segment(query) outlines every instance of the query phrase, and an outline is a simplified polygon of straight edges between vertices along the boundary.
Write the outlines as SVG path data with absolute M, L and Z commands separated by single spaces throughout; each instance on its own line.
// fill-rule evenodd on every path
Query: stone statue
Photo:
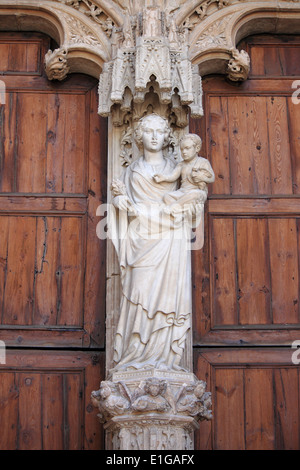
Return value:
M 116 384 L 110 381 L 102 381 L 99 390 L 95 392 L 92 392 L 91 398 L 94 406 L 98 408 L 100 412 L 99 417 L 101 422 L 105 422 L 107 418 L 113 416 L 120 415 L 127 412 L 130 408 L 131 404 L 130 403 L 131 399 L 130 394 L 125 384 L 119 383 Z
M 189 247 L 191 228 L 183 212 L 181 219 L 174 218 L 166 209 L 165 197 L 178 198 L 185 191 L 184 187 L 178 191 L 178 177 L 183 172 L 188 175 L 190 187 L 185 190 L 196 191 L 198 196 L 206 197 L 205 189 L 197 188 L 201 181 L 211 181 L 213 172 L 210 166 L 198 165 L 203 174 L 197 178 L 192 175 L 187 163 L 178 164 L 178 176 L 170 179 L 176 165 L 170 158 L 165 158 L 163 151 L 168 145 L 170 136 L 170 129 L 166 120 L 156 114 L 150 114 L 140 119 L 135 135 L 137 143 L 143 150 L 143 155 L 126 168 L 122 180 L 114 181 L 112 186 L 113 204 L 117 209 L 115 233 L 123 233 L 116 245 L 120 264 L 122 292 L 119 321 L 116 332 L 114 350 L 115 371 L 154 368 L 162 370 L 184 370 L 180 364 L 188 332 L 191 326 L 191 259 Z M 193 149 L 188 151 L 193 155 L 198 147 L 193 143 Z M 154 175 L 161 175 L 160 182 L 155 181 Z M 185 140 L 186 144 L 193 142 L 190 138 Z M 198 206 L 194 205 L 194 216 Z
M 170 407 L 170 405 L 164 396 L 166 392 L 167 386 L 167 382 L 163 380 L 160 380 L 153 378 L 147 380 L 143 387 L 143 391 L 140 396 L 136 397 L 132 404 L 132 409 L 139 412 L 152 411 L 163 412 L 167 411 Z
M 166 181 L 171 182 L 176 181 L 180 178 L 181 183 L 179 189 L 171 193 L 167 193 L 163 199 L 168 206 L 164 211 L 174 215 L 179 212 L 193 209 L 195 204 L 200 204 L 205 202 L 207 198 L 207 183 L 212 183 L 215 178 L 212 168 L 208 160 L 198 155 L 202 145 L 201 138 L 195 134 L 187 134 L 182 139 L 180 144 L 183 161 L 177 164 L 173 172 L 168 176 L 158 174 L 153 177 L 157 183 Z
M 186 414 L 190 416 L 201 416 L 201 420 L 205 419 L 210 420 L 212 417 L 212 413 L 209 408 L 211 405 L 211 393 L 205 391 L 206 389 L 206 383 L 200 380 L 199 382 L 190 386 L 183 386 L 178 395 L 176 408 L 178 413 L 182 414 Z

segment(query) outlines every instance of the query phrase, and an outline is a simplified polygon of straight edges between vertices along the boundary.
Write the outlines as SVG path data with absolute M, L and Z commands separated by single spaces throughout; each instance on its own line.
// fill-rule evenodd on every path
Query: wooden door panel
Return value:
M 292 361 L 292 354 L 294 350 L 290 348 L 223 349 L 215 348 L 195 351 L 195 372 L 198 377 L 207 379 L 208 389 L 212 391 L 213 417 L 212 422 L 201 422 L 200 431 L 196 433 L 196 448 L 200 450 L 294 450 L 300 449 L 299 436 L 300 426 L 298 410 L 299 406 L 299 366 L 294 365 Z
M 99 240 L 96 233 L 97 220 L 96 213 L 97 207 L 106 200 L 106 144 L 107 122 L 97 114 L 98 98 L 97 81 L 90 77 L 74 75 L 62 82 L 50 82 L 45 75 L 41 59 L 50 46 L 49 40 L 42 35 L 17 33 L 13 34 L 4 33 L 0 39 L 0 52 L 3 56 L 4 71 L 3 80 L 6 85 L 6 103 L 1 107 L 0 186 L 1 255 L 0 276 L 0 338 L 9 346 L 48 347 L 103 347 L 104 341 L 105 297 L 105 240 Z M 17 48 L 21 42 L 22 53 L 26 54 L 26 61 L 22 59 L 22 54 L 16 54 L 13 65 L 8 55 L 12 49 Z
M 99 380 L 104 377 L 104 353 L 37 351 L 6 350 L 6 365 L 0 365 L 0 404 L 1 422 L 6 423 L 0 434 L 0 450 L 78 450 L 82 449 L 97 450 L 103 448 L 103 430 L 96 417 L 90 398 L 91 392 L 99 388 Z
M 208 96 L 207 103 L 209 111 L 209 146 L 208 151 L 217 170 L 216 180 L 211 189 L 212 195 L 277 195 L 290 195 L 294 193 L 294 181 L 297 180 L 298 154 L 292 153 L 289 142 L 290 131 L 289 123 L 293 121 L 292 140 L 295 140 L 294 129 L 298 124 L 297 118 L 294 114 L 294 110 L 290 108 L 288 96 L 272 96 L 216 96 Z
M 43 54 L 49 46 L 49 39 L 44 36 L 37 33 L 33 35 L 30 33 L 24 33 L 17 35 L 14 33 L 6 33 L 2 32 L 0 40 L 0 47 L 1 51 L 0 58 L 0 69 L 2 74 L 9 75 L 41 75 L 43 68 Z
M 73 193 L 82 194 L 86 193 L 86 167 L 87 153 L 85 136 L 88 132 L 88 116 L 84 116 L 89 105 L 89 97 L 84 93 L 80 94 L 25 92 L 7 92 L 7 106 L 3 109 L 2 128 L 3 151 L 1 185 L 2 192 L 30 193 Z M 10 81 L 6 79 L 8 87 Z
M 262 344 L 289 344 L 300 337 L 300 314 L 299 303 L 300 291 L 299 274 L 300 264 L 299 225 L 300 221 L 299 180 L 300 150 L 299 141 L 299 107 L 292 102 L 292 86 L 299 69 L 290 67 L 295 51 L 300 49 L 299 37 L 286 38 L 262 37 L 251 38 L 241 45 L 251 56 L 251 72 L 248 80 L 240 84 L 231 84 L 221 77 L 209 77 L 203 80 L 205 113 L 203 120 L 191 120 L 191 131 L 203 136 L 203 155 L 209 159 L 216 173 L 216 180 L 209 188 L 209 198 L 206 205 L 205 242 L 202 252 L 193 251 L 194 340 L 196 345 L 211 344 L 233 344 L 237 345 Z M 277 66 L 271 67 L 275 56 Z M 262 63 L 265 59 L 266 65 L 263 73 Z

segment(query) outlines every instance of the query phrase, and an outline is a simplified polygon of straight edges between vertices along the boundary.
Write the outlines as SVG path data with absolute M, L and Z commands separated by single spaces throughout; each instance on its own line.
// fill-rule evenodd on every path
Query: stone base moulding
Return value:
M 106 430 L 107 448 L 117 450 L 192 450 L 194 446 L 194 432 L 199 426 L 199 421 L 212 419 L 211 407 L 211 393 L 206 391 L 206 383 L 198 379 L 193 373 L 177 371 L 164 371 L 156 369 L 147 369 L 138 371 L 127 371 L 113 373 L 109 380 L 101 382 L 99 390 L 92 393 L 93 404 L 99 409 L 99 418 Z

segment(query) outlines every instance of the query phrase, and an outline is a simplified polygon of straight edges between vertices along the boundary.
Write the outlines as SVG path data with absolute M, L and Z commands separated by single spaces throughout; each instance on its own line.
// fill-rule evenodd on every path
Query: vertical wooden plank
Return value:
M 61 242 L 60 251 L 61 273 L 61 294 L 60 299 L 61 303 L 60 307 L 58 325 L 71 325 L 82 326 L 83 300 L 83 285 L 84 261 L 83 257 L 84 235 L 84 218 L 66 217 L 61 220 Z
M 35 217 L 10 217 L 9 224 L 7 268 L 3 313 L 3 324 L 28 325 L 32 324 L 33 296 L 33 289 L 35 265 L 35 247 L 36 225 Z
M 42 434 L 43 450 L 63 450 L 64 448 L 63 441 L 64 443 L 63 435 L 64 431 L 63 422 L 63 397 L 62 392 L 63 382 L 62 374 L 50 372 L 52 373 L 42 374 L 42 421 L 43 425 L 42 430 Z
M 247 119 L 247 109 L 248 97 L 240 96 L 228 97 L 228 113 L 229 129 L 230 151 L 230 164 L 231 182 L 232 194 L 252 194 L 252 175 L 250 170 L 252 162 L 251 156 L 249 150 L 249 143 L 248 138 L 250 133 L 248 128 Z
M 4 297 L 6 281 L 7 271 L 8 244 L 8 236 L 9 218 L 5 216 L 1 216 L 0 221 L 0 323 L 2 323 L 4 314 L 3 311 Z
M 65 104 L 66 108 L 65 113 L 65 126 L 68 131 L 68 138 L 64 140 L 64 168 L 63 191 L 66 193 L 85 193 L 86 185 L 86 164 L 85 145 L 87 128 L 85 106 L 85 94 L 79 94 L 77 95 L 71 94 L 65 96 Z
M 273 371 L 270 369 L 260 369 L 245 369 L 245 382 L 244 386 L 245 390 L 245 405 L 246 433 L 245 437 L 246 441 L 246 450 L 275 450 L 275 434 L 274 411 L 273 380 Z
M 39 217 L 37 220 L 37 237 L 36 260 L 35 281 L 34 304 L 34 318 L 33 323 L 36 325 L 56 325 L 57 321 L 59 294 L 60 291 L 58 282 L 59 276 L 57 275 L 59 263 L 60 235 L 61 227 L 60 217 Z
M 271 322 L 270 313 L 270 294 L 271 288 L 270 284 L 269 257 L 267 222 L 265 219 L 237 219 L 237 258 L 239 317 L 240 324 L 268 324 Z
M 285 66 L 285 75 L 288 76 L 297 76 L 300 74 L 299 53 L 299 46 L 294 46 L 290 45 L 292 46 L 283 47 L 281 48 L 282 52 L 282 56 L 284 56 L 285 62 L 284 60 Z
M 250 75 L 253 76 L 263 76 L 265 73 L 265 49 L 262 47 L 258 47 L 254 45 L 252 45 L 251 44 L 249 53 L 251 62 Z
M 29 73 L 34 73 L 38 72 L 39 65 L 39 61 L 41 49 L 41 42 L 39 43 L 31 43 L 27 44 L 26 51 L 26 72 Z
M 299 450 L 299 414 L 297 411 L 299 410 L 298 381 L 298 370 L 295 368 L 284 369 L 280 368 L 274 370 L 275 398 L 275 415 L 276 437 L 276 450 Z
M 45 192 L 46 155 L 46 141 L 47 119 L 47 104 L 48 100 L 46 94 L 38 93 L 24 93 L 19 96 L 19 101 L 17 114 L 18 122 L 18 143 L 17 182 L 17 190 L 20 192 Z
M 47 150 L 46 173 L 46 192 L 61 193 L 63 190 L 63 175 L 64 155 L 66 132 L 65 124 L 66 102 L 65 96 L 61 93 L 52 93 L 48 95 L 48 108 L 47 131 Z
M 210 252 L 209 244 L 206 242 L 201 250 L 192 250 L 192 290 L 193 312 L 193 329 L 194 343 L 198 343 L 201 342 L 201 337 L 205 335 L 210 330 L 212 321 L 211 314 L 210 287 L 209 250 Z M 207 211 L 205 211 L 204 225 L 205 235 L 205 240 L 209 240 L 209 226 L 211 222 L 209 220 Z
M 41 421 L 42 417 L 41 410 L 41 374 L 30 371 L 28 372 L 21 372 L 17 374 L 19 379 L 19 439 L 18 450 L 42 450 L 42 442 Z
M 22 72 L 26 71 L 26 44 L 18 43 L 11 42 L 9 48 L 9 60 L 8 71 L 13 72 Z
M 0 69 L 3 73 L 4 72 L 8 70 L 9 57 L 9 53 L 10 47 L 9 43 L 3 42 L 4 43 L 0 43 Z
M 288 108 L 289 130 L 289 136 L 291 156 L 292 173 L 293 181 L 293 190 L 294 194 L 300 194 L 300 104 L 293 103 L 291 99 L 288 99 Z
M 6 92 L 6 103 L 3 109 L 3 119 L 1 125 L 1 137 L 3 140 L 1 146 L 2 151 L 1 160 L 0 189 L 3 192 L 11 192 L 15 190 L 15 157 L 17 153 L 17 119 L 16 115 L 17 99 L 18 94 L 13 92 Z
M 18 388 L 15 382 L 15 373 L 11 372 L 1 371 L 0 378 L 0 413 L 1 421 L 0 444 L 0 450 L 15 450 L 17 446 L 17 436 L 18 428 L 17 430 L 18 408 Z
M 265 46 L 265 61 L 264 59 L 265 67 L 265 75 L 270 77 L 274 76 L 279 77 L 284 75 L 284 72 L 280 59 L 278 47 L 272 45 L 269 46 Z
M 106 203 L 107 146 L 106 148 L 107 121 L 99 116 L 97 110 L 97 87 L 90 91 L 90 121 L 89 144 L 88 183 L 88 214 L 87 227 L 86 250 L 86 265 L 84 295 L 85 326 L 95 343 L 99 344 L 105 344 L 104 332 L 101 326 L 105 320 L 106 298 L 106 239 L 102 239 L 98 238 L 96 229 L 99 219 L 96 215 L 98 206 Z
M 230 180 L 229 157 L 229 147 L 228 124 L 228 120 L 227 97 L 217 97 L 213 96 L 209 98 L 209 129 L 208 150 L 209 158 L 214 169 L 216 168 L 215 181 L 212 185 L 212 194 L 230 194 Z
M 212 220 L 211 248 L 212 272 L 211 278 L 213 286 L 211 295 L 213 302 L 212 312 L 215 325 L 237 324 L 237 320 L 236 277 L 235 243 L 234 240 L 234 223 L 233 219 L 222 219 L 216 218 Z
M 269 194 L 270 190 L 270 175 L 268 161 L 267 119 L 266 112 L 266 99 L 263 97 L 248 97 L 239 96 L 232 98 L 228 98 L 228 109 L 230 128 L 230 158 L 231 178 L 232 194 Z
M 244 394 L 243 369 L 237 369 L 229 368 L 227 369 L 216 369 L 215 374 L 216 385 L 215 421 L 214 425 L 215 433 L 215 443 L 214 450 L 245 450 L 244 421 Z
M 297 233 L 296 219 L 269 219 L 270 258 L 271 274 L 272 298 L 272 307 L 273 323 L 289 324 L 290 323 L 298 323 L 299 317 L 299 277 Z
M 287 101 L 285 97 L 276 97 L 267 98 L 268 122 L 269 145 L 270 151 L 270 159 L 272 183 L 272 195 L 285 194 L 293 194 L 292 179 L 292 173 L 289 140 L 289 134 L 287 114 Z
M 65 374 L 64 379 L 64 450 L 81 450 L 83 440 L 82 437 L 83 407 L 82 409 L 83 401 L 83 393 L 81 380 L 81 376 L 77 373 Z M 77 411 L 74 414 L 74 406 Z
M 270 194 L 271 187 L 270 184 L 270 171 L 268 161 L 269 157 L 267 120 L 266 109 L 266 101 L 265 97 L 254 97 L 252 96 L 247 98 L 247 103 L 246 107 L 247 111 L 247 125 L 248 131 L 246 137 L 248 142 L 249 152 L 249 161 L 251 164 L 248 169 L 251 180 L 251 194 Z

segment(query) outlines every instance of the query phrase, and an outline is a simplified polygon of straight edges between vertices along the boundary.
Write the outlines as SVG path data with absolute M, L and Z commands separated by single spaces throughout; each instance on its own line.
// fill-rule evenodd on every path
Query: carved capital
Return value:
M 151 429 L 157 438 L 158 434 L 162 439 L 155 439 L 155 443 L 167 440 L 166 449 L 192 449 L 193 432 L 198 426 L 199 421 L 212 419 L 211 404 L 211 393 L 206 391 L 206 382 L 197 379 L 192 373 L 178 372 L 166 372 L 154 369 L 135 372 L 118 372 L 114 374 L 111 380 L 101 382 L 99 391 L 92 392 L 92 402 L 99 411 L 99 419 L 112 434 L 112 439 L 114 443 L 114 448 L 129 449 L 154 449 L 151 443 L 146 440 L 144 434 L 145 429 Z

